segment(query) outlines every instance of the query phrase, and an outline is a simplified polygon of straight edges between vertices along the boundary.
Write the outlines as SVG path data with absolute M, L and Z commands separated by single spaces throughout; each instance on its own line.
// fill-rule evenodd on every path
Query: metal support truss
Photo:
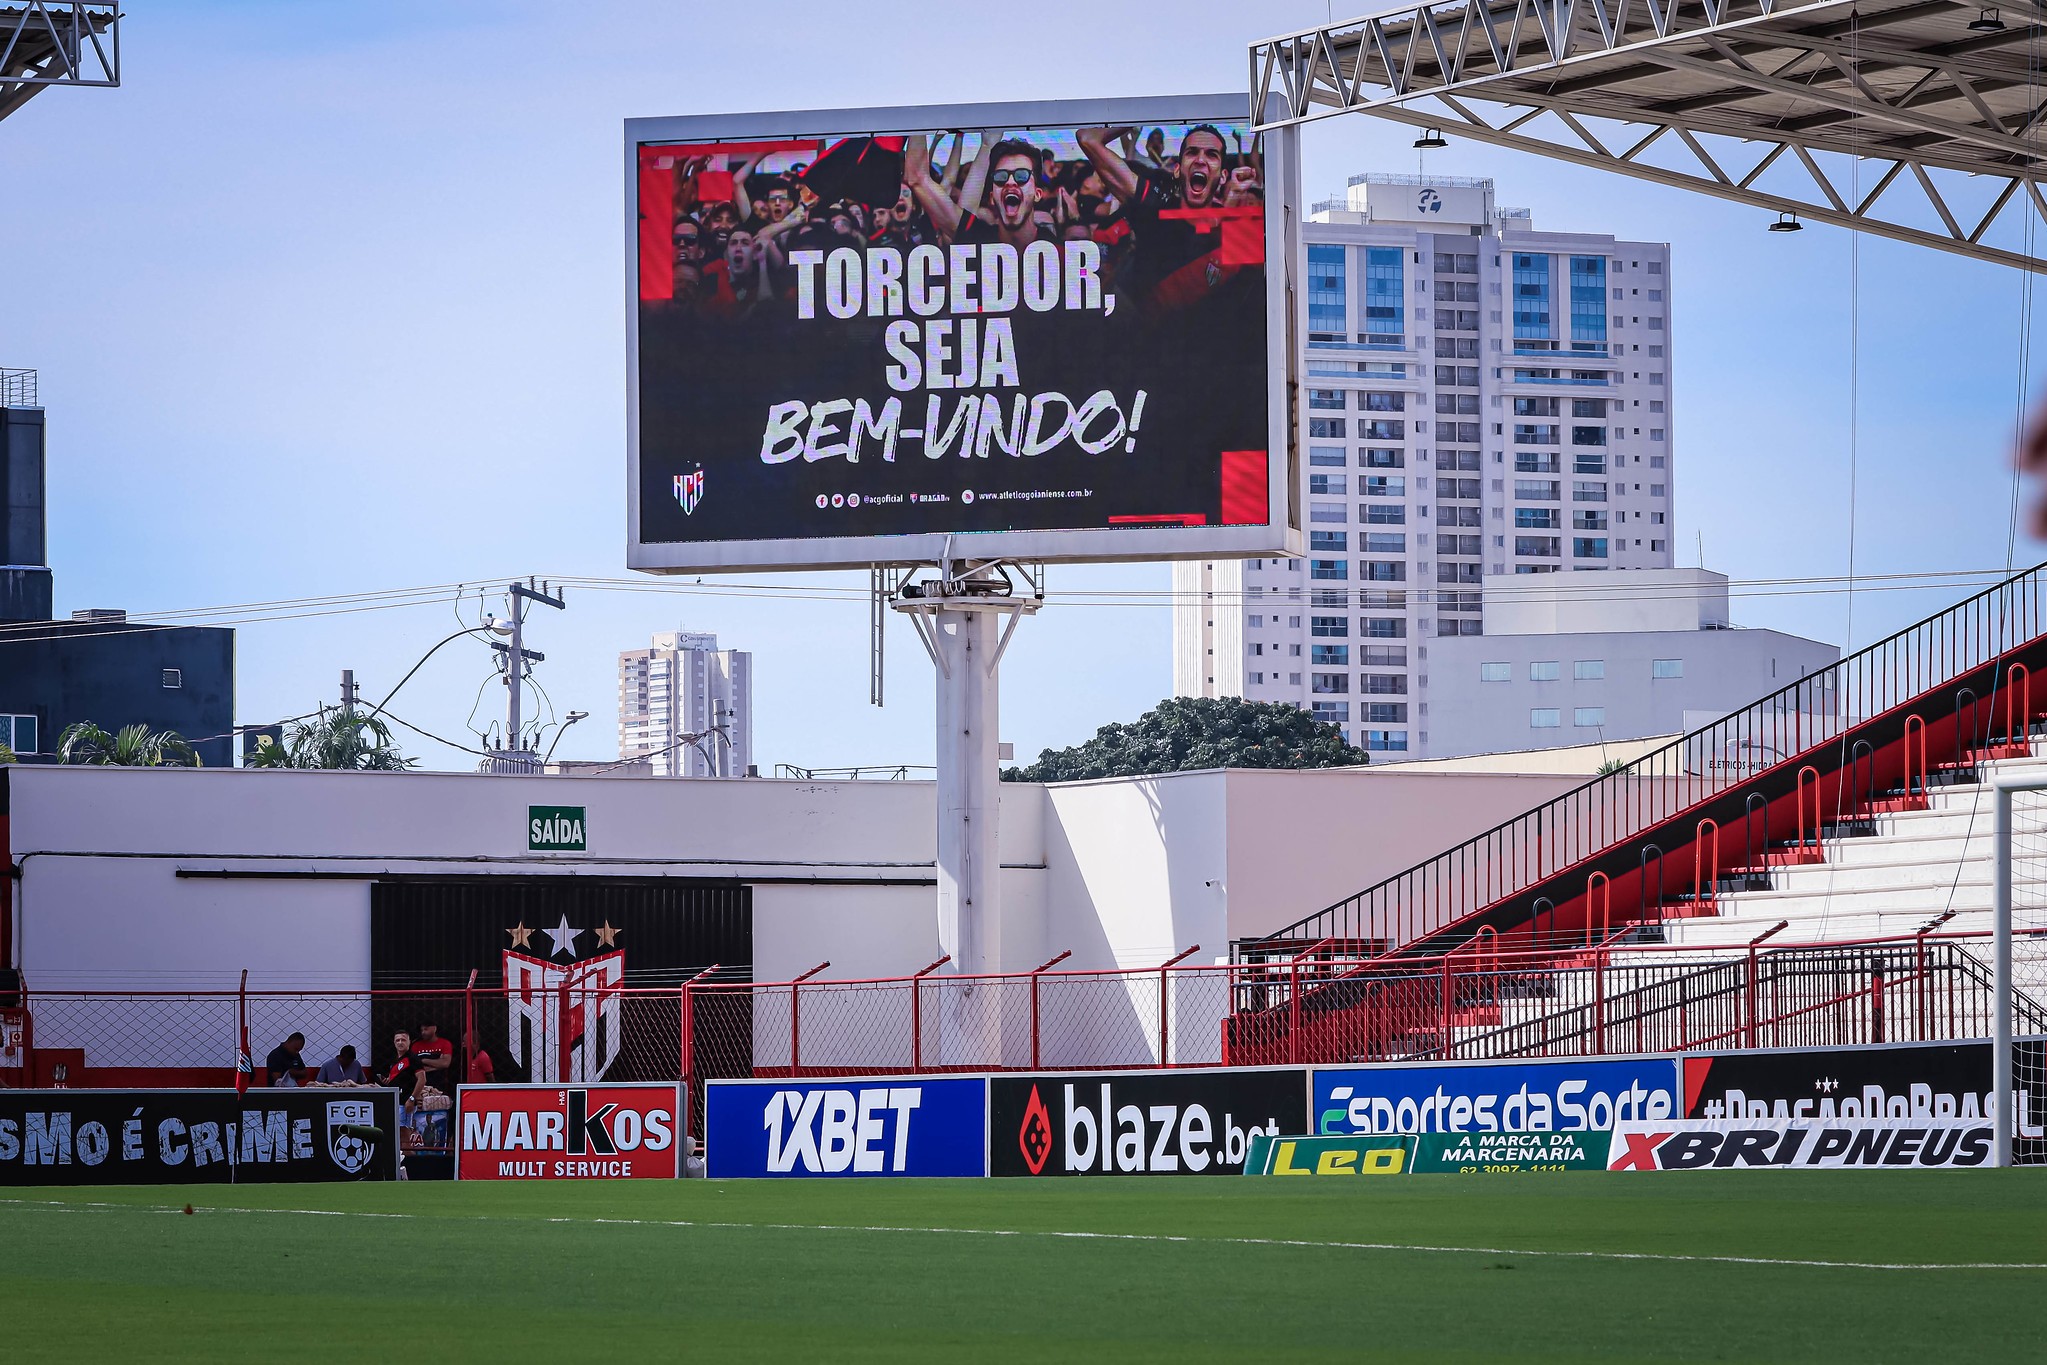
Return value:
M 0 120 L 16 111 L 43 87 L 60 85 L 113 87 L 120 85 L 119 13 L 117 4 L 99 0 L 0 0 Z
M 1267 129 L 1353 112 L 1376 116 L 2028 270 L 2047 270 L 2033 242 L 2047 223 L 2047 147 L 2040 141 L 2047 110 L 2047 9 L 2031 0 L 1989 11 L 1952 0 L 1455 0 L 1418 5 L 1261 41 L 1249 49 L 1253 120 Z M 1274 121 L 1259 118 L 1274 93 L 1285 111 Z

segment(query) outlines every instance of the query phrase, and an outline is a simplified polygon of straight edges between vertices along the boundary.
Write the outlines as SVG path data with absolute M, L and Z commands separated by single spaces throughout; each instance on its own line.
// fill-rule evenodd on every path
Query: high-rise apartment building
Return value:
M 751 653 L 720 648 L 715 633 L 679 631 L 654 634 L 651 648 L 625 651 L 619 655 L 619 758 L 647 758 L 655 776 L 746 777 L 754 762 L 751 740 Z
M 1432 728 L 1456 722 L 1430 713 L 1430 640 L 1483 633 L 1482 583 L 1486 575 L 1671 567 L 1672 450 L 1669 246 L 1593 234 L 1536 231 L 1528 211 L 1495 206 L 1492 181 L 1373 174 L 1352 179 L 1346 199 L 1317 204 L 1304 226 L 1307 266 L 1301 416 L 1304 558 L 1176 564 L 1175 689 L 1179 694 L 1290 702 L 1340 726 L 1353 744 L 1390 757 L 1428 754 Z

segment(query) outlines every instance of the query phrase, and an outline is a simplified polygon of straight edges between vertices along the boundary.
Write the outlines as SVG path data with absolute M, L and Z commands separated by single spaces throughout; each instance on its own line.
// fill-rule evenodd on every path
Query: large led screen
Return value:
M 1019 108 L 883 111 L 848 114 L 747 116 L 745 132 L 649 137 L 649 124 L 704 125 L 718 120 L 649 121 L 629 127 L 636 208 L 635 567 L 668 568 L 887 562 L 934 556 L 949 535 L 954 553 L 1103 559 L 1285 550 L 1289 449 L 1282 370 L 1283 302 L 1269 287 L 1284 240 L 1267 221 L 1282 154 L 1250 130 L 1243 101 L 1206 98 L 1078 109 L 1036 105 L 1064 119 L 1001 118 Z

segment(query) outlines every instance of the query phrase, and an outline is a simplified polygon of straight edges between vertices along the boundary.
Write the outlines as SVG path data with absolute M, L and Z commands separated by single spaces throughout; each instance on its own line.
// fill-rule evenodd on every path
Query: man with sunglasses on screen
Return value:
M 941 239 L 961 244 L 1003 242 L 1019 249 L 1050 235 L 1036 218 L 1045 189 L 1043 151 L 1027 142 L 983 134 L 983 150 L 962 186 L 969 201 L 980 182 L 980 164 L 985 157 L 987 207 L 982 213 L 963 208 L 931 174 L 929 146 L 921 136 L 909 138 L 905 151 L 905 180 Z

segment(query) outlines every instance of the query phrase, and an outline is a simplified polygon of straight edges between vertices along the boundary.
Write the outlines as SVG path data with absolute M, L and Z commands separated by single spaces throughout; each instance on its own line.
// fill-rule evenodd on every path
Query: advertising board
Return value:
M 1245 95 L 642 118 L 626 122 L 631 568 L 660 572 L 935 561 L 942 557 L 1109 560 L 1298 553 L 1290 384 L 1297 183 L 1293 133 L 1252 133 Z
M 709 1081 L 706 1088 L 706 1174 L 712 1178 L 746 1178 L 980 1176 L 987 1174 L 987 1079 L 982 1077 L 899 1077 L 815 1081 Z
M 378 1088 L 253 1090 L 243 1097 L 230 1089 L 156 1090 L 0 1090 L 0 1185 L 55 1185 L 301 1182 L 396 1179 L 398 1154 L 396 1091 Z
M 1606 1166 L 1610 1140 L 1607 1132 L 1581 1130 L 1569 1132 L 1493 1133 L 1433 1133 L 1418 1135 L 1411 1165 L 1414 1173 L 1491 1174 L 1600 1170 Z
M 1316 1133 L 1546 1132 L 1607 1129 L 1620 1119 L 1668 1117 L 1679 1112 L 1677 1062 L 1670 1057 L 1317 1069 L 1313 1073 L 1313 1104 Z
M 1240 1174 L 1253 1136 L 1304 1133 L 1307 1119 L 1305 1072 L 1300 1069 L 1234 1069 L 1188 1069 L 997 1076 L 990 1079 L 990 1174 L 998 1176 L 1056 1176 L 1121 1174 Z
M 1363 1136 L 1341 1137 L 1318 1136 L 1276 1137 L 1260 1132 L 1252 1136 L 1242 1171 L 1245 1175 L 1331 1177 L 1402 1174 L 1409 1168 L 1416 1138 L 1405 1136 Z
M 1920 1118 L 1844 1119 L 1796 1118 L 1723 1118 L 1620 1122 L 1613 1131 L 1607 1167 L 1614 1171 L 1691 1170 L 1746 1168 L 1974 1168 L 1991 1164 L 1994 1136 L 1992 1124 L 1983 1120 Z
M 628 1178 L 675 1178 L 680 1172 L 680 1142 L 684 1127 L 679 1087 L 673 1083 L 624 1083 L 565 1087 L 546 1085 L 487 1084 L 459 1086 L 456 1099 L 456 1179 L 569 1180 Z
M 1684 1060 L 1686 1118 L 1987 1118 L 1994 1114 L 1993 1056 L 1989 1042 L 1886 1045 L 1803 1050 L 1764 1050 L 1688 1055 Z M 2017 1138 L 2041 1138 L 2043 1097 L 2021 1089 L 2015 1116 Z M 2022 1041 L 2017 1076 L 2039 1075 L 2039 1041 Z

